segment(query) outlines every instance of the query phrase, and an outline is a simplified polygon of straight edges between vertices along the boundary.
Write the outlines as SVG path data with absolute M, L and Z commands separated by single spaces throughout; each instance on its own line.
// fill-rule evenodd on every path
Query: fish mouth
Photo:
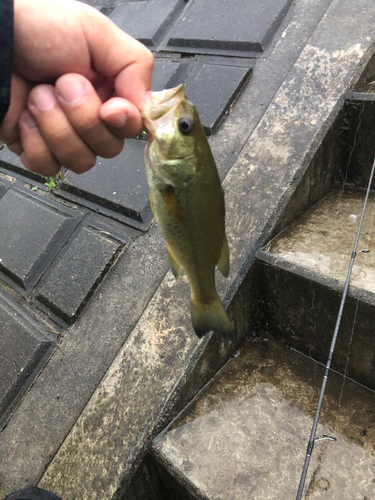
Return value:
M 187 98 L 184 91 L 184 85 L 181 84 L 174 88 L 156 92 L 150 91 L 146 93 L 145 99 L 141 110 L 141 114 L 144 124 L 148 131 L 152 133 L 155 127 L 153 123 L 181 103 L 182 100 Z
M 183 83 L 177 86 L 177 87 L 156 92 L 147 92 L 146 99 L 150 99 L 152 103 L 152 105 L 164 105 L 182 91 L 183 93 L 184 87 Z

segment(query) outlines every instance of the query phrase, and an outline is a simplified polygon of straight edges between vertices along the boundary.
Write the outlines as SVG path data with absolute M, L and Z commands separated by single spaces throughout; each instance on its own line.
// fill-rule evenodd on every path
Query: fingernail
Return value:
M 56 103 L 56 97 L 53 89 L 49 87 L 40 86 L 40 87 L 35 88 L 32 94 L 30 106 L 34 106 L 40 110 L 45 111 L 52 109 Z
M 27 126 L 29 128 L 33 128 L 37 127 L 37 124 L 30 112 L 26 111 L 24 111 L 24 112 L 21 116 L 21 122 Z
M 83 95 L 85 90 L 81 82 L 73 78 L 71 78 L 69 82 L 70 83 L 64 82 L 65 84 L 61 86 L 58 90 L 58 95 L 66 104 L 70 105 L 74 105 L 78 103 L 81 99 Z

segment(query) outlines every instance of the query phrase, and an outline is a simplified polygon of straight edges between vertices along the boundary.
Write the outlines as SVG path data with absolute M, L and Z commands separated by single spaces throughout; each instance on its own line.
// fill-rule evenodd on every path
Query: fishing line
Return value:
M 311 346 L 309 350 L 309 355 L 310 359 L 314 362 L 315 367 L 314 378 L 314 382 L 316 385 L 316 377 L 318 370 L 318 365 L 316 361 L 312 356 L 312 352 L 316 345 L 316 338 L 315 334 L 316 330 L 316 323 L 312 318 L 312 313 L 314 309 L 315 299 L 315 291 L 312 285 L 312 283 L 310 280 L 310 288 L 312 292 L 312 302 L 311 307 L 308 312 L 306 316 L 306 317 L 312 324 L 312 339 L 313 341 Z
M 347 376 L 347 370 L 348 368 L 351 349 L 354 334 L 359 303 L 359 295 L 356 301 L 356 305 L 352 325 L 352 327 L 347 354 L 346 364 L 343 376 L 343 379 L 338 406 L 339 411 L 340 411 L 344 388 L 345 383 Z M 367 255 L 370 251 L 368 248 L 370 247 L 371 235 L 371 230 L 373 226 L 373 222 L 375 213 L 375 205 L 373 202 L 373 206 L 371 215 L 371 219 L 369 225 L 369 231 L 367 234 L 366 232 L 368 247 L 357 252 L 357 253 L 364 253 L 365 255 L 363 264 L 363 268 L 366 268 L 367 260 Z
M 348 290 L 353 267 L 357 252 L 357 248 L 360 236 L 362 226 L 367 205 L 375 168 L 375 159 L 374 159 L 368 184 L 360 221 L 358 228 L 345 283 L 343 293 L 337 318 L 326 365 L 320 393 L 315 416 L 306 452 L 305 459 L 298 489 L 296 500 L 301 500 L 310 461 L 315 441 L 317 428 L 321 411 L 323 399 L 326 387 L 329 372 L 340 326 L 344 307 Z
M 338 406 L 339 411 L 340 411 L 343 394 L 345 383 L 347 376 L 347 371 L 351 349 L 352 342 L 354 334 L 359 302 L 359 297 L 357 297 L 355 311 L 352 324 L 352 328 L 348 347 L 346 364 L 343 376 L 343 380 L 340 395 Z M 343 187 L 339 199 L 340 199 L 344 191 L 346 182 L 348 175 L 348 170 L 352 155 L 353 152 L 356 145 L 356 141 L 359 130 L 362 123 L 361 116 L 364 111 L 365 106 L 365 102 L 363 99 L 362 104 L 362 108 L 358 116 L 359 122 L 355 132 L 353 145 L 349 155 L 345 171 L 345 178 L 343 183 Z M 369 89 L 365 93 L 365 95 L 369 95 L 373 92 L 373 88 L 375 81 L 369 83 Z M 370 229 L 372 229 L 375 210 L 375 205 L 373 205 L 371 220 L 369 225 Z M 359 251 L 365 253 L 365 257 L 363 267 L 366 268 L 367 257 L 367 253 L 371 250 L 366 249 Z M 367 234 L 368 245 L 370 246 L 370 233 Z
M 351 332 L 349 340 L 349 344 L 347 352 L 347 356 L 346 363 L 343 375 L 343 379 L 341 387 L 339 400 L 338 405 L 338 410 L 340 413 L 342 398 L 343 398 L 344 388 L 346 380 L 347 375 L 347 371 L 349 363 L 350 356 L 352 343 L 354 334 L 356 321 L 358 310 L 359 301 L 359 297 L 357 297 L 355 310 L 353 319 Z
M 362 108 L 358 116 L 358 124 L 354 135 L 354 139 L 353 143 L 348 159 L 345 171 L 345 177 L 343 181 L 343 187 L 341 195 L 344 191 L 348 176 L 348 170 L 352 156 L 354 150 L 356 145 L 357 138 L 362 122 L 361 115 L 363 114 L 365 106 L 364 99 L 362 102 Z

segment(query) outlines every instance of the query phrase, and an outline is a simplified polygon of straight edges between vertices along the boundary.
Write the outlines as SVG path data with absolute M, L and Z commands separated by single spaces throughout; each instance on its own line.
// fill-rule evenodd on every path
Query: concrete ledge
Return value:
M 148 302 L 154 294 L 162 278 L 168 272 L 167 256 L 163 254 L 164 244 L 157 228 L 153 227 L 145 236 L 137 239 L 125 247 L 124 252 L 115 268 L 99 286 L 87 307 L 84 315 L 66 332 L 62 333 L 63 339 L 43 371 L 23 399 L 6 426 L 0 434 L 0 482 L 15 490 L 38 482 L 49 462 L 55 454 L 107 370 L 113 361 L 128 335 L 133 329 Z

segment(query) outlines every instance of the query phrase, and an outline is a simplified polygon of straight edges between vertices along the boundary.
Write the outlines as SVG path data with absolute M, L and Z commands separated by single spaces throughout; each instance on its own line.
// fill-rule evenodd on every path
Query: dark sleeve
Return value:
M 8 109 L 10 101 L 11 73 L 13 54 L 13 0 L 0 0 L 0 125 L 3 120 Z

